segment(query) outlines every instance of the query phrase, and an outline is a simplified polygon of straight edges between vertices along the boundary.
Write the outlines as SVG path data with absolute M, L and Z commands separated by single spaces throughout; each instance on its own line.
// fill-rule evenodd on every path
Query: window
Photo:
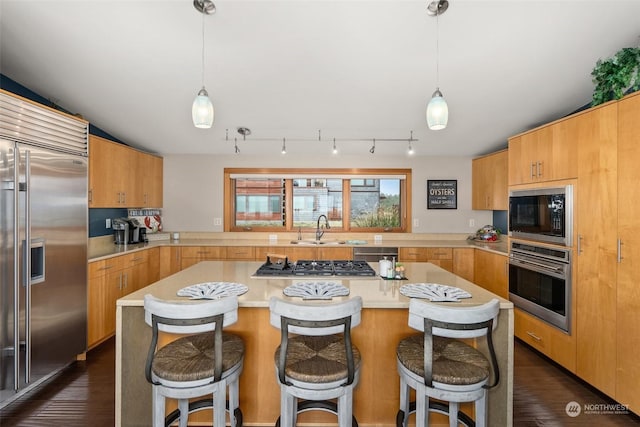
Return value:
M 411 171 L 392 169 L 358 170 L 328 169 L 304 171 L 285 169 L 260 170 L 244 169 L 225 169 L 225 200 L 231 201 L 225 207 L 225 231 L 294 231 L 300 229 L 315 229 L 319 216 L 325 215 L 334 231 L 391 231 L 404 232 L 409 231 L 407 214 L 410 210 L 410 193 Z

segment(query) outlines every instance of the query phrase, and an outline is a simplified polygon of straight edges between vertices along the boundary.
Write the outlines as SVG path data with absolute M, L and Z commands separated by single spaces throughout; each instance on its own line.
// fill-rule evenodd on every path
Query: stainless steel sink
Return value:
M 308 245 L 312 246 L 319 245 L 341 245 L 346 243 L 346 241 L 338 240 L 322 240 L 318 241 L 314 240 L 294 240 L 290 241 L 291 244 L 302 245 Z

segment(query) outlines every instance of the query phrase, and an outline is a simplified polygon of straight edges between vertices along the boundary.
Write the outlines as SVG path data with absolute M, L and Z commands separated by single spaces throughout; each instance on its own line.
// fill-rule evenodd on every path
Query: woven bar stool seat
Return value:
M 358 383 L 361 363 L 361 355 L 357 347 L 351 343 L 351 328 L 359 325 L 362 300 L 359 296 L 340 303 L 305 303 L 299 304 L 286 301 L 273 297 L 270 301 L 271 325 L 281 330 L 281 341 L 275 352 L 274 359 L 277 377 L 281 392 L 281 405 L 280 416 L 275 425 L 282 427 L 292 427 L 296 425 L 298 413 L 310 410 L 323 410 L 337 415 L 339 427 L 358 426 L 352 411 L 353 390 Z
M 242 413 L 239 407 L 239 377 L 242 371 L 244 358 L 244 343 L 240 336 L 223 331 L 224 327 L 237 322 L 238 297 L 230 297 L 202 302 L 170 302 L 161 300 L 149 295 L 144 296 L 145 320 L 152 328 L 152 337 L 145 369 L 146 379 L 152 384 L 153 396 L 153 427 L 163 427 L 178 419 L 180 427 L 187 427 L 189 412 L 205 409 L 213 409 L 213 427 L 226 427 L 227 405 L 231 427 L 242 427 Z M 160 332 L 183 335 L 163 346 L 158 345 Z M 178 399 L 178 410 L 165 416 L 165 398 Z M 188 399 L 200 397 L 205 398 L 191 403 Z
M 499 302 L 495 299 L 478 306 L 450 306 L 411 299 L 409 307 L 409 326 L 422 332 L 402 339 L 396 349 L 398 372 L 400 376 L 400 407 L 396 420 L 397 427 L 407 427 L 410 412 L 415 408 L 416 416 L 416 427 L 428 427 L 430 410 L 448 413 L 450 427 L 457 427 L 460 423 L 482 427 L 487 424 L 487 391 L 499 383 L 499 372 L 491 334 L 497 323 L 497 317 L 499 310 Z M 477 349 L 460 340 L 465 338 L 478 339 L 485 338 L 489 357 Z M 466 414 L 458 410 L 461 402 L 475 402 L 475 422 Z M 409 401 L 410 389 L 414 389 L 416 397 L 415 406 Z M 438 401 L 430 401 L 431 397 Z M 493 376 L 493 383 L 489 383 Z

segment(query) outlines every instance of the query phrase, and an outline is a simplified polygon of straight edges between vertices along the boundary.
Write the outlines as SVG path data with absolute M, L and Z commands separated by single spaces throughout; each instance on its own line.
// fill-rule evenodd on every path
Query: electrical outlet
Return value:
M 221 226 L 222 224 L 222 219 L 220 218 L 214 218 L 214 225 L 217 226 Z
M 474 219 L 470 219 L 469 222 L 469 226 L 470 228 L 474 228 L 475 226 L 475 221 Z
M 105 226 L 107 229 L 111 228 L 111 220 L 110 218 L 106 218 L 105 222 Z
M 419 219 L 414 219 L 413 222 L 413 226 L 415 227 L 419 227 Z

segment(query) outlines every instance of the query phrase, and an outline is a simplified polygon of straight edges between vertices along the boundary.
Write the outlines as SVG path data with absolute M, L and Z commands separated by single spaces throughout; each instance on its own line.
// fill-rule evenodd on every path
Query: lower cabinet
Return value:
M 508 256 L 481 250 L 476 250 L 474 256 L 474 283 L 503 298 L 509 299 L 508 284 Z
M 453 267 L 454 263 L 453 256 L 453 248 L 413 247 L 405 247 L 399 249 L 399 262 L 429 262 L 442 268 L 453 273 L 454 268 Z
M 472 248 L 453 248 L 453 273 L 471 282 L 475 282 L 475 275 L 474 270 L 475 260 L 474 255 L 476 250 Z
M 95 346 L 115 333 L 115 327 L 116 301 L 122 294 L 123 281 L 122 270 L 122 261 L 120 256 L 106 260 L 93 262 L 88 264 L 88 295 L 87 318 L 87 340 L 88 348 Z
M 575 334 L 571 336 L 539 319 L 515 307 L 514 312 L 514 328 L 516 336 L 570 371 L 576 373 L 576 345 Z
M 163 246 L 159 248 L 159 275 L 158 279 L 161 279 L 178 272 L 181 270 L 181 247 L 176 247 Z
M 181 248 L 181 269 L 185 269 L 202 261 L 209 260 L 226 260 L 226 251 L 227 247 L 219 246 L 185 246 Z
M 139 251 L 98 261 L 90 262 L 88 268 L 87 315 L 87 340 L 88 348 L 91 348 L 112 336 L 115 332 L 116 300 L 130 293 L 145 287 L 159 279 L 159 247 L 146 250 Z

